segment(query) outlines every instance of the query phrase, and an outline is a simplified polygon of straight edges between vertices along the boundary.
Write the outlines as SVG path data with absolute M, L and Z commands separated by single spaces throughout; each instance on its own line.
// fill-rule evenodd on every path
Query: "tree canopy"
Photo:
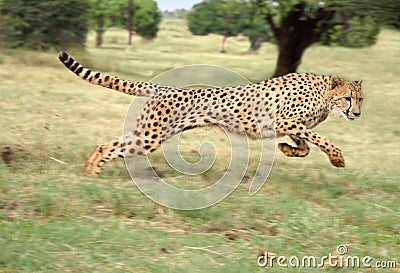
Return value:
M 128 32 L 128 44 L 130 44 L 131 36 L 132 32 L 133 32 L 146 39 L 150 39 L 156 37 L 158 30 L 158 26 L 161 21 L 162 17 L 161 13 L 158 9 L 157 3 L 152 0 L 91 0 L 91 7 L 89 15 L 90 26 L 95 29 L 97 35 L 96 42 L 96 46 L 101 46 L 102 42 L 102 37 L 107 28 L 111 26 L 116 26 L 125 28 Z
M 239 26 L 242 34 L 248 37 L 250 42 L 250 49 L 254 51 L 258 50 L 260 47 L 262 42 L 268 41 L 272 41 L 272 35 L 262 15 L 261 11 L 250 2 L 244 2 L 241 9 Z
M 72 47 L 83 46 L 86 40 L 87 28 L 87 17 L 88 5 L 86 1 L 72 0 L 4 0 L 0 2 L 0 11 L 1 19 L 0 26 L 4 41 L 4 46 L 12 48 L 23 47 L 36 50 L 44 50 L 49 48 Z
M 228 37 L 236 36 L 240 33 L 249 37 L 252 44 L 251 49 L 258 49 L 260 42 L 265 40 L 270 37 L 268 29 L 256 9 L 253 9 L 249 3 L 237 0 L 208 0 L 200 3 L 194 6 L 187 17 L 189 30 L 196 35 L 218 34 L 223 36 L 221 48 L 221 52 L 226 52 L 226 46 L 225 44 Z
M 90 3 L 89 16 L 88 15 L 89 21 L 89 26 L 95 30 L 96 34 L 96 39 L 95 46 L 100 47 L 103 42 L 103 35 L 107 28 L 113 25 L 114 21 L 113 19 L 117 13 L 115 6 L 115 2 L 107 0 L 90 0 L 89 3 Z
M 158 31 L 158 25 L 161 20 L 161 14 L 158 10 L 157 3 L 152 0 L 88 0 L 84 1 L 74 0 L 0 0 L 0 37 L 2 46 L 13 48 L 23 47 L 35 50 L 45 50 L 51 48 L 83 47 L 86 41 L 86 38 L 89 27 L 93 28 L 96 32 L 96 46 L 102 45 L 102 37 L 107 28 L 114 26 L 129 29 L 129 34 L 134 32 L 146 39 L 150 39 L 155 37 Z M 128 13 L 130 3 L 131 5 L 131 17 Z
M 158 9 L 157 2 L 150 0 L 133 0 L 133 15 L 132 20 L 133 30 L 140 36 L 146 39 L 150 39 L 155 38 L 159 30 L 158 26 L 162 19 L 162 13 Z

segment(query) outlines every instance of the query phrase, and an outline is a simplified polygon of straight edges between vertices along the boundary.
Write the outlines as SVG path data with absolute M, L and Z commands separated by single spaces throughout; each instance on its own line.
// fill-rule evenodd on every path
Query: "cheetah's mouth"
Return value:
M 342 118 L 343 118 L 347 121 L 353 121 L 358 117 L 355 117 L 349 116 L 349 114 L 345 112 L 342 112 L 341 114 Z

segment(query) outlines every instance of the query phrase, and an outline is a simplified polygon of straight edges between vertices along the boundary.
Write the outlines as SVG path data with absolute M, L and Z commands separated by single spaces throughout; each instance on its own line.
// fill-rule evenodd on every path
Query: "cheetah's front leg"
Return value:
M 327 154 L 329 158 L 332 165 L 336 167 L 345 167 L 345 162 L 340 149 L 335 146 L 326 138 L 321 136 L 309 129 L 299 121 L 286 121 L 276 121 L 276 125 L 275 129 L 277 134 L 283 134 L 288 135 L 295 141 L 298 146 L 294 148 L 289 145 L 285 143 L 278 146 L 286 156 L 300 156 L 305 153 L 306 150 L 308 155 L 307 149 L 304 149 L 304 145 L 302 141 L 298 142 L 295 140 L 305 140 L 314 144 L 318 146 L 321 150 Z M 300 145 L 300 150 L 298 149 Z

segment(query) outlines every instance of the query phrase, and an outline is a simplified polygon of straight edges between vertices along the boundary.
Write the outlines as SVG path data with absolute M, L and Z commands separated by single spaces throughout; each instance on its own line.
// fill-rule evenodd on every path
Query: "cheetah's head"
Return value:
M 363 95 L 361 91 L 361 80 L 353 81 L 349 81 L 343 80 L 336 76 L 331 76 L 331 84 L 329 93 L 330 107 L 330 113 L 335 116 L 344 118 L 346 120 L 353 121 L 361 115 L 361 107 L 363 99 Z

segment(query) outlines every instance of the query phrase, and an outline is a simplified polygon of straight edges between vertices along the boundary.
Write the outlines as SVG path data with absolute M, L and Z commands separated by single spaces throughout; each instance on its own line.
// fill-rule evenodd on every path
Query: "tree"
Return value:
M 249 38 L 250 44 L 250 50 L 257 51 L 261 46 L 262 42 L 271 41 L 272 39 L 271 33 L 268 27 L 265 23 L 265 21 L 260 10 L 257 6 L 250 2 L 243 2 L 242 6 L 240 18 L 240 29 L 243 35 Z
M 4 33 L 5 25 L 2 24 L 4 24 L 3 20 L 0 20 L 0 47 L 1 49 L 4 45 L 4 41 L 5 37 Z M 0 0 L 0 16 L 4 16 L 2 14 L 2 8 L 3 0 Z
M 305 49 L 318 40 L 321 34 L 327 29 L 328 23 L 333 17 L 334 14 L 332 10 L 320 8 L 317 3 L 315 6 L 309 5 L 304 1 L 279 1 L 279 5 L 275 7 L 270 6 L 270 3 L 262 0 L 258 0 L 258 5 L 264 12 L 265 19 L 276 39 L 279 51 L 277 65 L 274 76 L 284 75 L 288 73 L 295 72 L 301 61 L 301 58 Z M 280 18 L 278 24 L 275 22 L 276 12 Z
M 127 18 L 126 27 L 128 34 L 127 41 L 127 45 L 130 46 L 132 45 L 133 29 L 133 17 L 134 13 L 133 6 L 133 0 L 128 0 L 127 7 Z
M 209 0 L 196 5 L 192 9 L 192 10 L 187 17 L 189 30 L 196 35 L 207 35 L 211 33 L 222 35 L 221 52 L 226 52 L 226 43 L 228 38 L 237 35 L 241 33 L 249 38 L 251 50 L 258 50 L 262 42 L 271 40 L 271 36 L 270 32 L 257 6 L 250 2 L 235 0 Z
M 188 27 L 191 32 L 196 35 L 207 35 L 211 33 L 222 35 L 221 52 L 226 52 L 226 43 L 228 38 L 237 35 L 240 31 L 239 19 L 241 10 L 241 2 L 234 0 L 210 0 L 208 1 L 202 2 L 193 6 L 192 10 L 188 15 Z
M 146 39 L 155 38 L 158 31 L 158 25 L 161 21 L 162 17 L 160 12 L 158 10 L 157 3 L 152 0 L 90 0 L 91 6 L 89 17 L 90 26 L 96 31 L 96 47 L 100 47 L 103 41 L 103 37 L 104 33 L 109 27 L 114 26 L 122 27 L 128 31 L 127 41 L 128 46 L 132 44 L 132 36 L 134 32 Z
M 152 39 L 156 37 L 159 30 L 158 26 L 162 19 L 162 14 L 158 8 L 157 2 L 152 0 L 134 0 L 138 2 L 137 3 L 135 15 L 133 18 L 134 28 L 135 32 L 140 36 L 146 39 Z
M 273 1 L 267 0 L 254 0 L 258 7 L 263 12 L 265 20 L 271 29 L 277 42 L 279 51 L 277 65 L 274 76 L 279 76 L 296 71 L 301 61 L 302 56 L 305 50 L 314 43 L 319 42 L 325 33 L 335 27 L 342 25 L 345 31 L 344 34 L 351 34 L 349 26 L 356 23 L 360 23 L 360 28 L 364 29 L 365 19 L 356 20 L 355 17 L 362 18 L 369 18 L 375 22 L 379 23 L 397 17 L 400 10 L 398 0 L 383 0 L 379 1 L 367 0 L 363 1 L 357 0 L 349 0 L 345 1 L 333 0 L 320 1 L 312 0 L 277 0 Z M 374 42 L 378 32 L 373 30 L 369 34 L 369 38 L 365 40 L 362 44 Z M 349 40 L 347 44 L 353 45 L 354 41 Z M 341 17 L 341 21 L 337 19 Z
M 115 5 L 114 1 L 104 0 L 90 0 L 89 19 L 89 25 L 94 29 L 96 33 L 95 46 L 100 47 L 103 42 L 103 36 L 108 27 L 112 26 L 113 22 L 113 18 L 115 15 L 115 9 L 113 9 L 113 4 Z
M 1 26 L 0 26 L 4 41 L 4 46 L 11 48 L 16 48 L 23 47 L 35 50 L 45 50 L 51 48 L 83 47 L 86 39 L 87 29 L 87 22 L 86 18 L 88 7 L 86 1 L 72 0 L 3 0 L 0 4 Z
M 340 46 L 351 47 L 356 48 L 374 44 L 375 43 L 380 30 L 379 23 L 377 19 L 369 15 L 365 16 L 354 16 L 345 24 L 340 23 L 334 24 L 326 31 L 321 35 L 320 42 L 321 44 L 331 46 Z
M 120 16 L 116 20 L 117 25 L 122 26 L 127 29 L 128 35 L 127 44 L 131 45 L 132 36 L 133 32 L 134 32 L 145 39 L 152 39 L 156 37 L 158 32 L 159 28 L 158 26 L 162 19 L 162 14 L 159 10 L 157 4 L 154 0 L 117 0 L 119 4 L 118 8 Z

